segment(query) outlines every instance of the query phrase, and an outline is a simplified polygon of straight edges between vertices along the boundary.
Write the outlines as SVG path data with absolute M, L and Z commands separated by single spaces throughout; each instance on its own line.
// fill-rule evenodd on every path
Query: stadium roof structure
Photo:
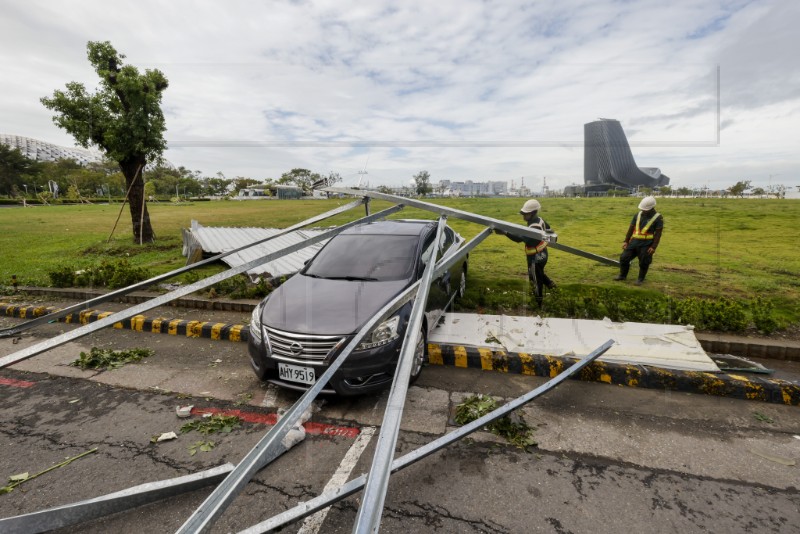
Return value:
M 637 167 L 630 146 L 619 121 L 612 119 L 601 119 L 584 125 L 584 180 L 586 190 L 606 190 L 619 187 L 634 188 L 640 186 L 653 188 L 668 185 L 670 180 L 658 167 Z
M 30 159 L 38 161 L 55 161 L 61 159 L 72 159 L 82 165 L 90 163 L 99 162 L 103 161 L 103 156 L 100 152 L 76 147 L 69 148 L 27 137 L 8 134 L 0 134 L 0 143 L 10 147 L 19 149 L 23 155 Z

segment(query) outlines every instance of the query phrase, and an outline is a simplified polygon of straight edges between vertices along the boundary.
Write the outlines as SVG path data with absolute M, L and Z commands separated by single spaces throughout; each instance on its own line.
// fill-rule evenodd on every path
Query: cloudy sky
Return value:
M 564 0 L 558 2 L 426 1 L 379 2 L 323 1 L 80 1 L 0 0 L 0 65 L 0 133 L 21 135 L 73 147 L 72 137 L 57 128 L 39 99 L 75 80 L 93 91 L 99 83 L 86 58 L 86 41 L 108 41 L 138 69 L 160 69 L 170 81 L 162 103 L 167 122 L 168 160 L 208 176 L 275 178 L 296 166 L 322 173 L 338 172 L 350 186 L 362 175 L 372 185 L 403 185 L 423 169 L 437 180 L 509 181 L 540 191 L 545 177 L 551 189 L 583 182 L 583 125 L 600 117 L 620 120 L 639 166 L 661 168 L 675 186 L 725 188 L 744 178 L 756 185 L 800 185 L 800 2 L 793 0 L 708 0 L 704 1 Z

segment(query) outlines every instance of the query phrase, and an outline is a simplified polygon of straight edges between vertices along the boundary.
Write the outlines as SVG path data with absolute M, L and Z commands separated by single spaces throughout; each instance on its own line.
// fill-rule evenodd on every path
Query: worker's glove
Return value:
M 647 251 L 648 255 L 653 255 L 656 249 L 655 248 L 651 246 L 652 247 L 648 247 Z

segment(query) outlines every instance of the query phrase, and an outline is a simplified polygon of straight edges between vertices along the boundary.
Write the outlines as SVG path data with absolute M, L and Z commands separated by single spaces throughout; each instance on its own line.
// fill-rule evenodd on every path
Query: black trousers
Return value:
M 647 251 L 651 244 L 646 245 L 632 246 L 629 245 L 622 253 L 620 257 L 620 276 L 627 277 L 630 267 L 630 265 L 634 257 L 638 257 L 639 271 L 638 280 L 644 280 L 648 271 L 649 267 L 652 262 L 653 256 L 647 252 Z
M 536 300 L 540 308 L 542 305 L 544 293 L 543 290 L 544 286 L 550 287 L 553 283 L 551 279 L 546 275 L 544 271 L 547 261 L 547 257 L 546 254 L 544 260 L 539 262 L 529 262 L 528 269 L 529 278 L 533 287 Z

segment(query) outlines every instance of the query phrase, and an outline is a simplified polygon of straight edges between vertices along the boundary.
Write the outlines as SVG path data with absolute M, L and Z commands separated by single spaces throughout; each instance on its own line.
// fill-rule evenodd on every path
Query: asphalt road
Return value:
M 800 411 L 797 407 L 571 381 L 519 411 L 534 428 L 538 447 L 526 453 L 487 433 L 478 433 L 392 476 L 383 514 L 382 532 L 476 532 L 509 533 L 544 532 L 800 532 Z M 268 429 L 277 410 L 291 405 L 298 395 L 261 385 L 249 369 L 244 344 L 106 329 L 0 371 L 0 478 L 26 472 L 33 474 L 95 447 L 98 451 L 27 482 L 0 498 L 0 519 L 31 512 L 231 462 L 237 463 Z M 383 415 L 386 393 L 355 399 L 327 399 L 317 403 L 305 440 L 259 473 L 214 526 L 213 532 L 236 532 L 319 494 L 339 469 L 350 479 L 368 470 Z M 397 454 L 408 452 L 454 429 L 449 423 L 453 406 L 471 393 L 485 393 L 509 400 L 545 382 L 542 378 L 430 366 L 407 397 Z M 211 491 L 206 488 L 62 531 L 66 532 L 174 532 Z M 228 434 L 182 434 L 175 440 L 151 444 L 151 437 L 179 429 L 187 420 L 177 418 L 175 408 L 190 403 L 197 409 L 237 410 L 250 421 Z M 151 347 L 156 353 L 144 362 L 105 372 L 82 371 L 68 364 L 93 346 L 114 348 Z M 320 524 L 290 525 L 284 532 L 350 532 L 360 503 L 358 494 L 333 506 Z M 1 356 L 74 327 L 52 323 L 16 340 L 0 339 Z M 190 455 L 189 447 L 202 440 L 215 441 L 213 450 Z M 244 322 L 246 316 L 215 318 L 225 322 Z M 0 327 L 20 320 L 0 318 Z

